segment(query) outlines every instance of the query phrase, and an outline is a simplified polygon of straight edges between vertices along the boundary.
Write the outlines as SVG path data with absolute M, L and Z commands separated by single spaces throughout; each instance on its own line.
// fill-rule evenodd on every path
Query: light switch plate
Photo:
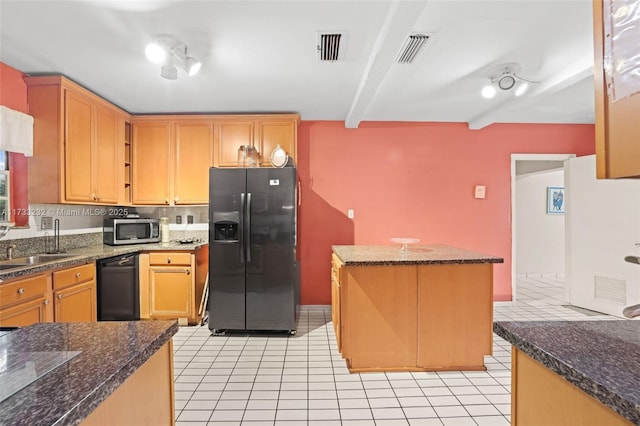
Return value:
M 485 199 L 486 189 L 486 187 L 481 185 L 477 185 L 476 187 L 475 185 L 475 198 L 478 199 Z
M 349 219 L 353 219 L 354 217 L 354 211 L 353 209 L 349 209 L 348 208 L 347 215 Z

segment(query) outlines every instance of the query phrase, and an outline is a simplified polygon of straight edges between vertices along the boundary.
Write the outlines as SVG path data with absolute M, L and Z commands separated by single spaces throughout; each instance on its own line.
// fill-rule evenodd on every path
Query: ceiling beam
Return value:
M 564 68 L 554 73 L 549 77 L 537 84 L 533 84 L 531 90 L 526 94 L 520 97 L 511 96 L 500 103 L 492 105 L 491 109 L 475 117 L 467 123 L 470 130 L 478 130 L 496 122 L 504 111 L 515 106 L 522 107 L 527 105 L 535 101 L 537 97 L 551 95 L 579 83 L 584 80 L 593 76 L 593 72 L 594 64 L 592 55 L 587 55 L 580 60 L 574 63 L 573 66 Z
M 345 120 L 345 128 L 356 128 L 363 119 L 367 109 L 374 99 L 379 88 L 394 64 L 399 50 L 425 8 L 427 1 L 415 1 L 392 0 L 383 24 L 380 29 L 376 40 L 360 80 L 359 85 Z

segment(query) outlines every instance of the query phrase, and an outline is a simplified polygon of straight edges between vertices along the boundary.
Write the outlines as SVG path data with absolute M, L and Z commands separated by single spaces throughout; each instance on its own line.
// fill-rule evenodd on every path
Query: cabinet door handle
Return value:
M 79 272 L 75 274 L 76 279 L 77 278 L 80 278 L 81 274 L 81 272 L 80 274 Z
M 47 299 L 45 299 L 43 303 L 44 305 L 48 305 L 49 304 L 49 300 Z
M 185 269 L 185 270 L 184 272 L 188 275 L 192 274 L 191 273 L 190 269 Z
M 167 199 L 165 199 L 165 204 L 169 205 L 167 204 L 169 204 L 169 200 Z
M 178 196 L 177 198 L 176 196 L 174 199 L 174 204 L 177 204 L 179 200 Z
M 23 288 L 19 288 L 17 291 L 17 293 L 21 295 L 25 293 L 25 289 Z
M 169 258 L 167 258 L 167 264 L 170 264 L 171 263 L 171 259 Z
M 58 299 L 62 299 L 63 298 L 63 294 L 58 294 L 57 298 L 58 296 Z

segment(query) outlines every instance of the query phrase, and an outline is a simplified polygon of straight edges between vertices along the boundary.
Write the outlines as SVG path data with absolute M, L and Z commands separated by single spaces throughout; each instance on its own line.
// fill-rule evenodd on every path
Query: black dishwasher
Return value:
M 116 320 L 121 321 L 140 320 L 139 284 L 138 271 L 138 254 L 134 253 L 98 260 L 97 269 L 98 274 L 97 285 L 97 320 L 102 321 Z

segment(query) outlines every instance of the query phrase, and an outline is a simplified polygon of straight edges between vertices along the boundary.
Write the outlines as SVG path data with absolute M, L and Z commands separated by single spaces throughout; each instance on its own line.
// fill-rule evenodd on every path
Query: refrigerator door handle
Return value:
M 245 249 L 244 244 L 244 236 L 245 232 L 244 229 L 245 207 L 245 193 L 241 193 L 240 196 L 241 205 L 240 206 L 240 216 L 239 220 L 240 224 L 239 228 L 239 234 L 240 232 L 239 239 L 240 243 L 238 246 L 240 250 L 240 262 L 243 263 L 245 262 L 244 253 Z
M 251 206 L 252 194 L 247 192 L 247 198 L 246 221 L 246 228 L 245 232 L 246 238 L 246 256 L 247 262 L 251 262 Z

